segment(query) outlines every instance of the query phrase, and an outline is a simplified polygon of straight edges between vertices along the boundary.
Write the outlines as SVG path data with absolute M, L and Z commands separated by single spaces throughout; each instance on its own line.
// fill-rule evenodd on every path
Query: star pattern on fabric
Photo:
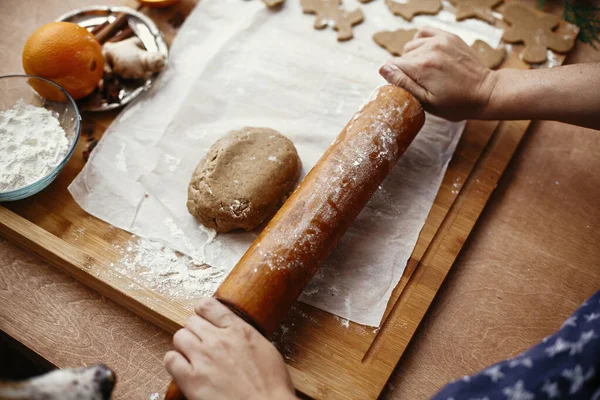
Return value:
M 531 358 L 527 357 L 523 357 L 525 358 L 520 358 L 514 359 L 509 362 L 509 366 L 510 368 L 514 368 L 520 366 L 527 367 L 525 368 L 530 368 L 533 366 L 533 362 Z
M 595 374 L 594 368 L 592 367 L 584 374 L 581 365 L 577 365 L 572 369 L 567 369 L 562 372 L 562 376 L 570 381 L 571 385 L 569 393 L 574 394 L 578 392 L 583 386 L 585 382 L 593 378 Z
M 578 341 L 571 344 L 571 349 L 569 353 L 572 356 L 579 353 L 583 352 L 583 348 L 590 342 L 598 337 L 593 330 L 588 330 L 590 331 L 583 332 L 580 336 Z
M 503 388 L 502 393 L 506 396 L 507 400 L 533 400 L 535 397 L 533 393 L 526 390 L 523 381 L 519 379 L 514 385 Z
M 590 330 L 581 333 L 580 338 L 574 342 L 570 342 L 559 337 L 557 339 L 554 344 L 546 348 L 545 351 L 551 359 L 558 354 L 564 352 L 568 350 L 570 355 L 572 356 L 583 352 L 584 347 L 593 340 L 598 338 L 594 330 Z
M 560 337 L 559 336 L 553 345 L 546 348 L 545 351 L 549 356 L 551 358 L 552 358 L 557 354 L 561 353 L 565 351 L 570 350 L 571 346 L 570 342 L 566 341 Z
M 567 319 L 559 331 L 549 336 L 533 347 L 514 357 L 495 364 L 474 375 L 463 377 L 448 385 L 432 400 L 535 400 L 557 400 L 561 399 L 578 400 L 600 400 L 600 302 L 600 290 L 589 299 L 587 307 L 580 308 Z
M 561 327 L 562 328 L 569 326 L 575 327 L 577 326 L 577 322 L 576 324 L 578 317 L 576 316 L 569 316 L 571 317 L 567 318 Z
M 547 380 L 546 380 L 541 388 L 541 391 L 545 393 L 549 399 L 555 399 L 560 397 L 560 392 L 558 388 L 558 383 L 556 382 L 551 382 Z
M 502 379 L 505 375 L 501 371 L 501 367 L 500 365 L 496 365 L 486 369 L 483 373 L 483 374 L 489 377 L 490 377 L 491 381 L 495 383 Z
M 593 321 L 597 319 L 600 319 L 600 313 L 592 313 L 588 314 L 585 314 L 584 317 L 588 323 Z
M 547 336 L 542 339 L 542 343 L 546 343 L 551 337 L 552 336 Z

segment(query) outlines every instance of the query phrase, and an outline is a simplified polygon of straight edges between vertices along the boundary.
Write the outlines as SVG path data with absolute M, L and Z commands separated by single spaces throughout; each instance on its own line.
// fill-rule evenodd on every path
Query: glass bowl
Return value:
M 69 148 L 63 159 L 49 174 L 29 183 L 25 186 L 10 191 L 0 192 L 0 202 L 17 200 L 25 198 L 37 193 L 46 187 L 54 180 L 73 154 L 75 147 L 80 135 L 81 125 L 81 116 L 75 102 L 67 92 L 60 86 L 46 79 L 27 75 L 8 75 L 0 77 L 0 112 L 11 109 L 19 102 L 45 108 L 53 113 L 64 130 L 69 141 Z M 52 90 L 57 97 L 61 97 L 63 101 L 54 101 L 43 98 L 31 86 L 42 87 L 46 90 Z M 0 154 L 0 158 L 6 155 Z

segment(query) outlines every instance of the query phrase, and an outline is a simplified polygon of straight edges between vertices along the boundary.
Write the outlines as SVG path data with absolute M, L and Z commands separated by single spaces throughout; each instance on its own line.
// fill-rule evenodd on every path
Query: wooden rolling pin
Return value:
M 424 112 L 419 102 L 407 91 L 391 85 L 386 85 L 378 89 L 371 100 L 359 110 L 320 159 L 240 260 L 213 296 L 219 300 L 267 336 L 271 335 L 351 224 L 375 192 L 424 124 Z M 172 383 L 164 399 L 169 400 L 185 399 L 178 388 Z

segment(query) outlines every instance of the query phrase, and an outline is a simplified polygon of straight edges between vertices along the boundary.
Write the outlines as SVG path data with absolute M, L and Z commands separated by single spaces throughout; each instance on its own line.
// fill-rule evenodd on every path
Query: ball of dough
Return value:
M 215 142 L 194 172 L 189 185 L 187 206 L 190 213 L 196 217 L 203 225 L 219 232 L 227 232 L 239 228 L 249 231 L 254 229 L 266 220 L 272 217 L 293 189 L 300 175 L 301 162 L 293 143 L 288 139 L 272 129 L 246 127 L 229 133 Z

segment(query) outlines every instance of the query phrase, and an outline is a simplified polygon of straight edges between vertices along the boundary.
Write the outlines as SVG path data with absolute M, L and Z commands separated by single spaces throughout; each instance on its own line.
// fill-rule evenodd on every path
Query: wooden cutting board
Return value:
M 527 121 L 505 122 L 482 122 L 470 121 L 457 148 L 405 272 L 388 305 L 382 326 L 376 329 L 342 321 L 330 314 L 301 303 L 296 304 L 274 339 L 287 360 L 296 387 L 304 394 L 317 398 L 350 398 L 357 399 L 376 398 L 387 381 L 461 249 L 529 125 Z M 66 188 L 85 164 L 83 155 L 90 143 L 80 139 L 73 157 L 55 182 L 44 191 L 30 198 L 0 207 L 0 234 L 40 255 L 96 290 L 172 333 L 181 326 L 191 311 L 193 303 L 172 300 L 156 293 L 109 267 L 122 256 L 114 246 L 127 243 L 132 236 L 85 213 L 72 199 Z M 190 2 L 183 2 L 178 8 L 165 12 L 152 11 L 151 15 L 171 41 L 175 31 L 172 26 L 179 24 L 191 9 Z M 84 115 L 84 119 L 98 140 L 117 113 Z M 503 66 L 525 68 L 516 55 L 520 47 L 514 47 Z M 576 34 L 572 27 L 564 31 Z

